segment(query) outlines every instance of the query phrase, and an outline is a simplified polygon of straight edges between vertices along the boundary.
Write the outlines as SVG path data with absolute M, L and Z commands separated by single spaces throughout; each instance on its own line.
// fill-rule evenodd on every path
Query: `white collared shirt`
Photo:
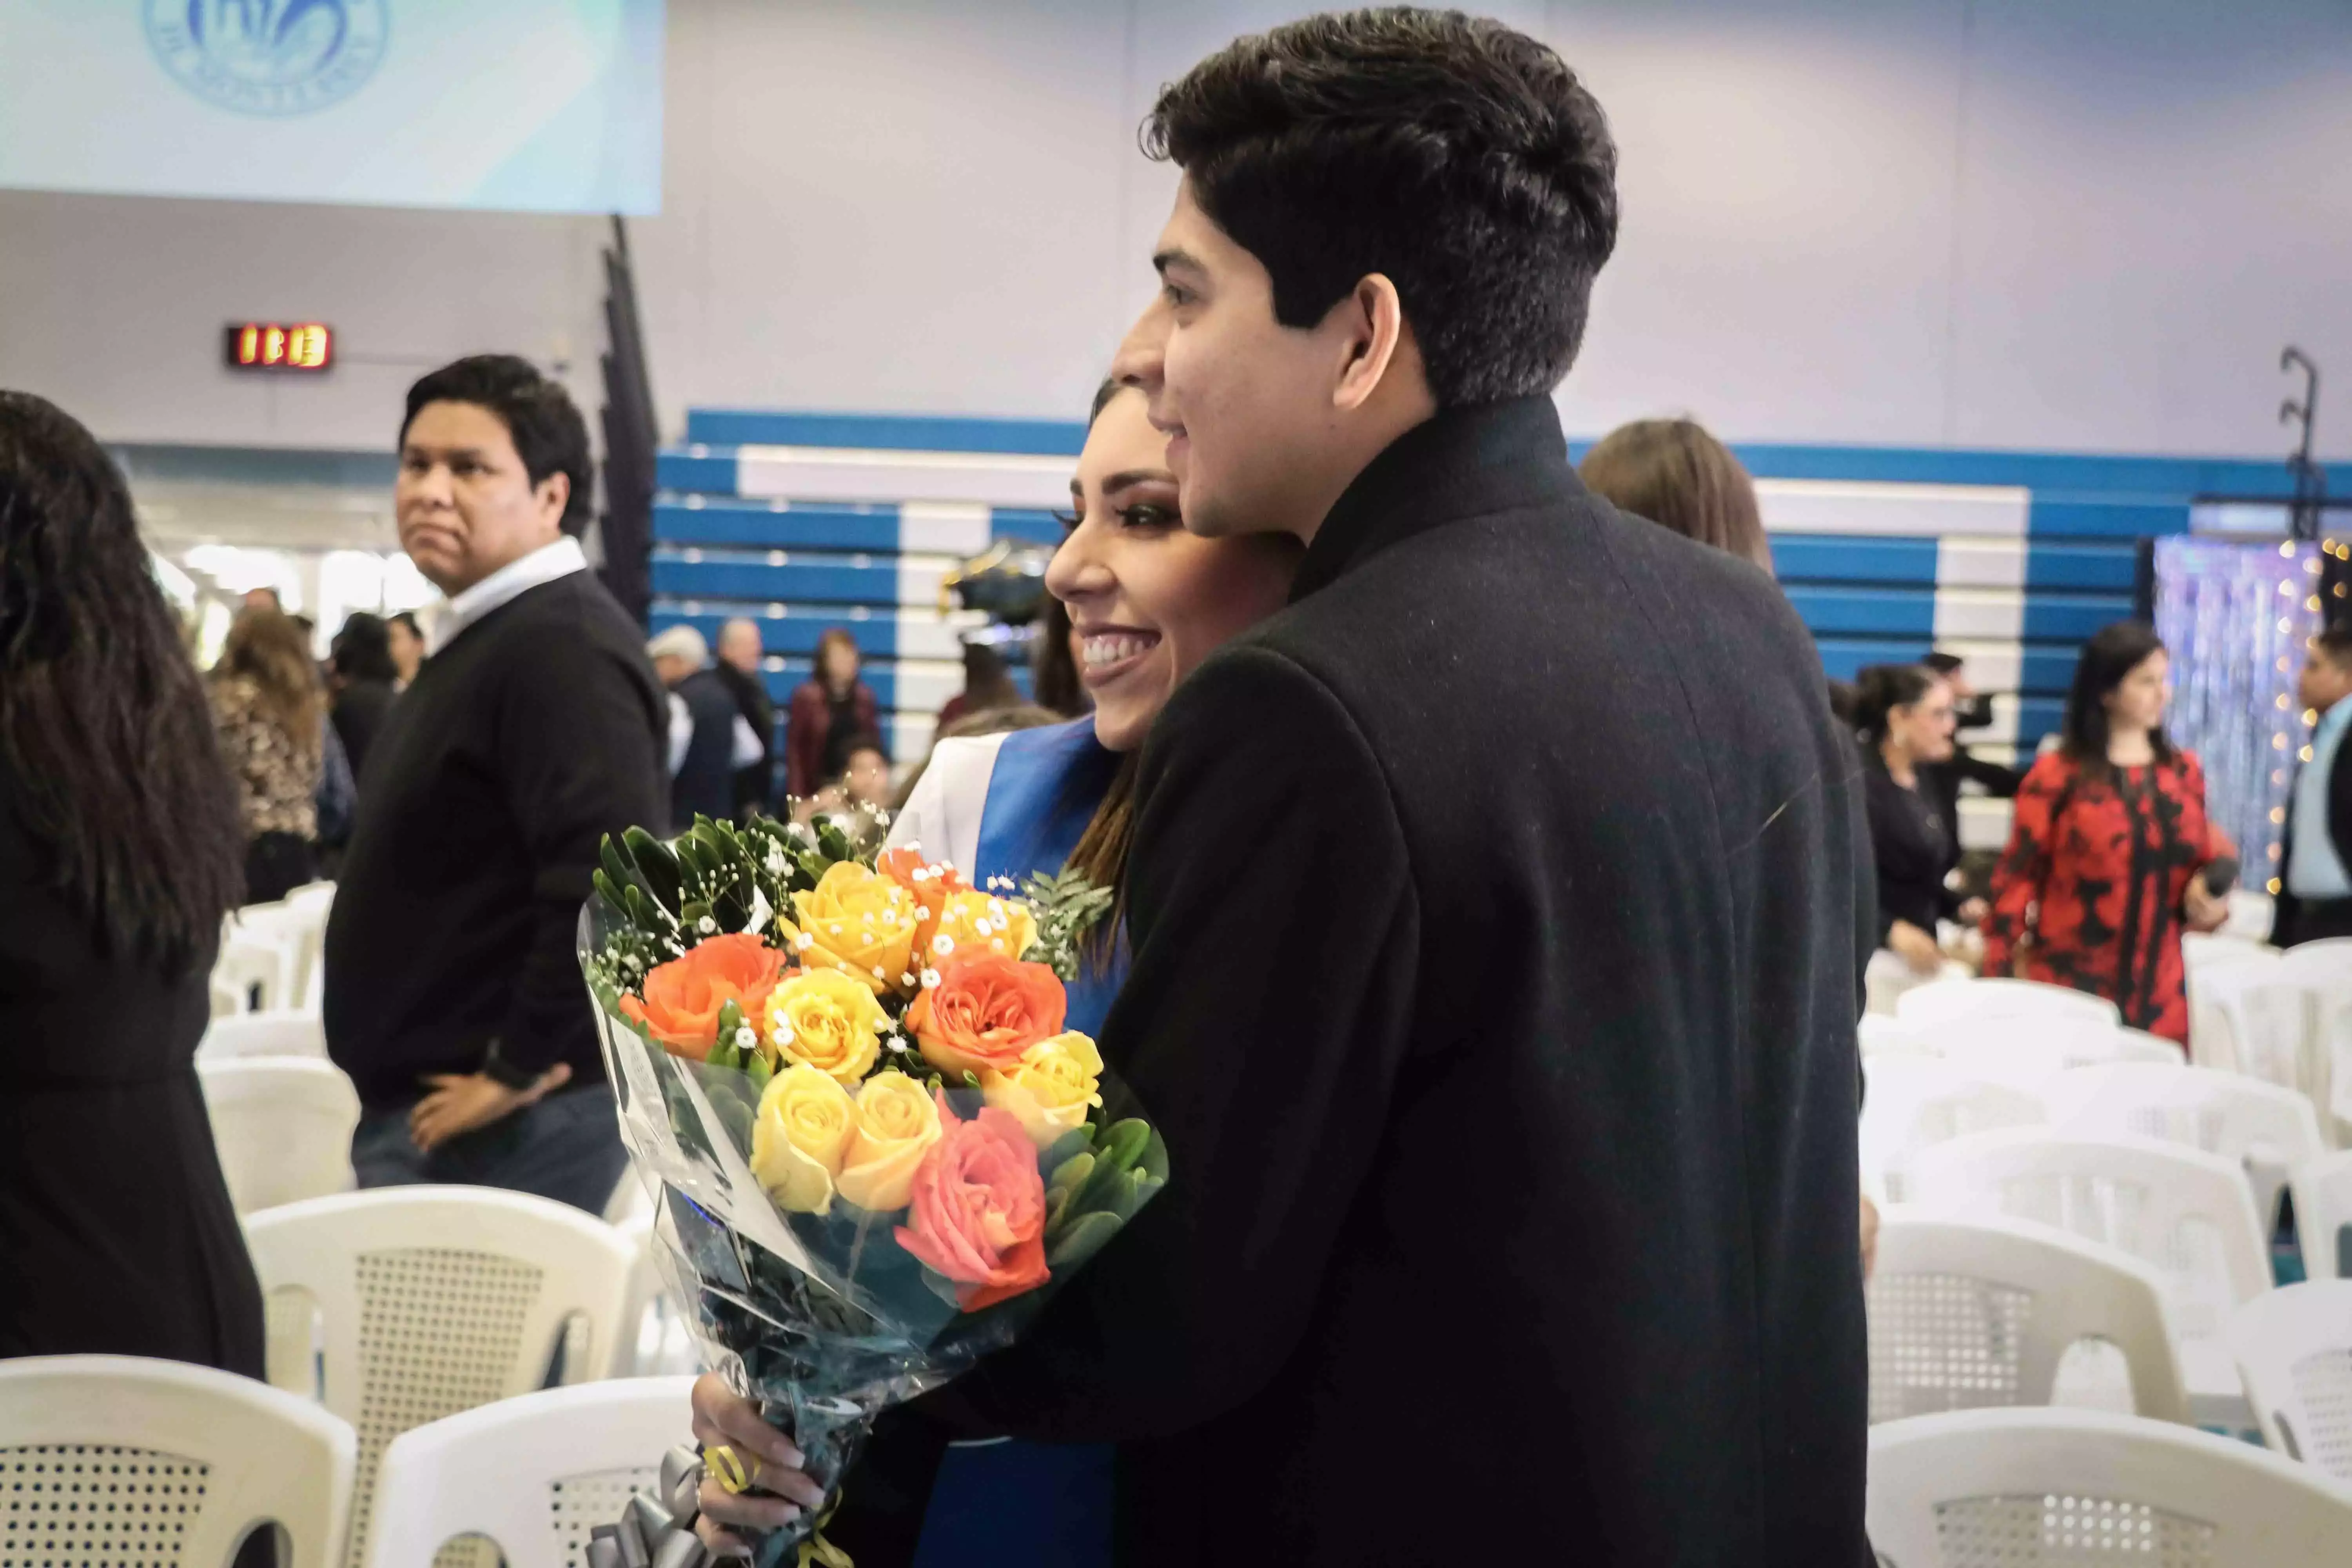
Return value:
M 427 658 L 437 654 L 472 624 L 530 589 L 589 568 L 587 559 L 578 540 L 567 534 L 507 564 L 457 595 L 425 607 L 418 616 Z

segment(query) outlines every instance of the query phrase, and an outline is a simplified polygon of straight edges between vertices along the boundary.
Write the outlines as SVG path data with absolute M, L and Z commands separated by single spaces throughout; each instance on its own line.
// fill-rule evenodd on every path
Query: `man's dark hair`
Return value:
M 421 629 L 414 613 L 409 611 L 401 611 L 386 618 L 386 626 L 398 624 L 413 637 L 422 641 Z
M 1940 677 L 1948 679 L 1963 667 L 1965 660 L 1959 656 L 1941 651 L 1928 653 L 1920 662 L 1922 666 Z
M 1390 277 L 1423 355 L 1432 394 L 1442 407 L 1549 392 L 1566 375 L 1582 341 L 1593 279 L 1614 247 L 1618 220 L 1614 145 L 1600 106 L 1553 49 L 1498 23 L 1454 12 L 1399 7 L 1318 16 L 1238 39 L 1163 90 L 1141 132 L 1145 152 L 1183 168 L 1200 209 L 1269 270 L 1276 321 L 1293 329 L 1315 325 L 1369 273 Z
M 347 616 L 331 648 L 334 669 L 346 679 L 392 681 L 397 678 L 397 668 L 390 652 L 388 622 L 368 612 L 355 612 Z
M 582 533 L 590 516 L 592 497 L 591 450 L 585 422 L 564 389 L 518 355 L 487 354 L 464 357 L 426 374 L 410 387 L 399 435 L 401 441 L 423 406 L 439 401 L 471 404 L 490 411 L 505 425 L 533 487 L 558 471 L 570 478 L 569 496 L 561 526 L 567 534 Z
M 2336 620 L 2312 637 L 2313 647 L 2340 669 L 2352 673 L 2352 620 Z

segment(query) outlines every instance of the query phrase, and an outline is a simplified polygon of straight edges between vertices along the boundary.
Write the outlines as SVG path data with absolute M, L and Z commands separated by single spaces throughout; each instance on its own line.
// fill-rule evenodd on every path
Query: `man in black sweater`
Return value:
M 1549 395 L 1579 347 L 1591 280 L 1615 239 L 1614 152 L 1598 106 L 1551 50 L 1496 24 L 1425 11 L 1318 17 L 1240 41 L 1162 93 L 1146 138 L 1187 175 L 1155 257 L 1165 288 L 1121 350 L 1119 375 L 1147 391 L 1194 532 L 1291 532 L 1307 544 L 1290 606 L 1210 657 L 1175 694 L 1146 742 L 1127 891 L 1133 963 L 1101 1046 L 1167 1138 L 1171 1184 L 1011 1348 L 944 1392 L 983 1428 L 1047 1438 L 1118 1440 L 1120 1561 L 1356 1567 L 1463 1563 L 1863 1568 L 1866 1388 L 1855 1139 L 1855 980 L 1862 956 L 1851 742 L 1831 721 L 1817 654 L 1788 603 L 1755 567 L 1618 512 L 1580 486 Z M 756 1436 L 707 1379 L 696 1398 L 706 1441 Z M 759 1519 L 707 1488 L 719 1519 Z
M 744 820 L 770 810 L 773 794 L 773 766 L 776 721 L 773 701 L 766 685 L 763 668 L 764 648 L 760 626 L 751 618 L 736 617 L 722 625 L 717 647 L 716 675 L 725 685 L 758 743 L 760 759 L 736 770 L 734 784 L 735 816 Z
M 585 427 L 564 391 L 519 358 L 480 355 L 432 373 L 410 389 L 402 432 L 396 508 L 401 543 L 423 574 L 447 595 L 425 626 L 428 656 L 371 747 L 362 802 L 326 935 L 325 1024 L 331 1058 L 352 1076 L 364 1106 L 352 1156 L 362 1186 L 437 1181 L 508 1187 L 601 1211 L 626 1163 L 573 945 L 603 835 L 666 820 L 666 699 L 642 651 L 641 633 L 590 572 L 572 529 L 587 515 L 589 451 Z

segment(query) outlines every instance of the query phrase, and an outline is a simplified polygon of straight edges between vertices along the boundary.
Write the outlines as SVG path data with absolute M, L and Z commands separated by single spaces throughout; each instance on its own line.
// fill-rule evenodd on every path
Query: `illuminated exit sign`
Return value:
M 294 324 L 246 322 L 229 324 L 225 331 L 226 365 L 233 370 L 322 372 L 331 366 L 333 355 L 333 334 L 331 327 L 317 322 Z

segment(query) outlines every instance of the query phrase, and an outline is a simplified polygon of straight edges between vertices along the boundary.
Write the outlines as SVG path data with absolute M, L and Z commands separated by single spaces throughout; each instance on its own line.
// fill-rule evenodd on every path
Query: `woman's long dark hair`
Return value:
M 110 952 L 138 956 L 177 974 L 212 952 L 223 916 L 241 897 L 244 840 L 236 787 L 219 755 L 207 699 L 137 532 L 124 480 L 89 432 L 49 403 L 26 394 L 0 392 L 0 762 L 8 805 L 46 855 L 50 882 L 92 922 Z
M 2147 623 L 2128 620 L 2112 623 L 2094 635 L 2083 647 L 2067 700 L 2063 725 L 2061 748 L 2084 779 L 2097 783 L 2111 782 L 2114 771 L 2109 756 L 2110 726 L 2104 699 L 2116 689 L 2127 675 L 2153 655 L 2166 651 L 2165 645 Z M 2153 753 L 2158 762 L 2170 763 L 2178 753 L 2160 723 L 2148 732 Z

